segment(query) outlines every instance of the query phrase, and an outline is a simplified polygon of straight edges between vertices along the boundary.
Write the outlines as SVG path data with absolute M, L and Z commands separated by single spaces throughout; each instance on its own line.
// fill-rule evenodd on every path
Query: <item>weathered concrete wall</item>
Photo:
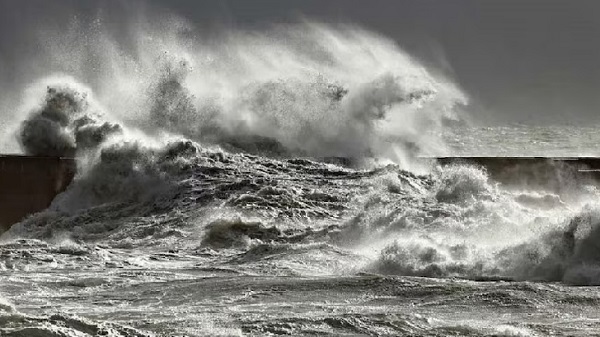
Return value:
M 27 215 L 40 211 L 48 207 L 56 195 L 65 190 L 72 180 L 75 173 L 75 163 L 73 159 L 53 157 L 37 157 L 10 155 L 0 155 L 0 233 L 4 232 L 13 224 L 21 220 Z

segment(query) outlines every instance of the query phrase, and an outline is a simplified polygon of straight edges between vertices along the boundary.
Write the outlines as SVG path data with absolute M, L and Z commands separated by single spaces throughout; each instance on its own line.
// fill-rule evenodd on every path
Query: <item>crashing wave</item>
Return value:
M 183 249 L 191 247 L 227 255 L 226 263 L 249 261 L 256 265 L 273 263 L 293 269 L 304 263 L 303 272 L 314 273 L 307 264 L 322 272 L 320 261 L 339 261 L 336 270 L 437 277 L 493 277 L 598 284 L 595 216 L 587 216 L 580 201 L 596 196 L 594 188 L 580 193 L 580 198 L 563 198 L 561 191 L 573 192 L 573 188 L 561 188 L 556 191 L 505 189 L 478 166 L 448 165 L 419 175 L 408 172 L 417 157 L 442 147 L 435 133 L 456 114 L 455 106 L 465 102 L 465 96 L 452 84 L 426 70 L 391 41 L 358 28 L 308 24 L 284 28 L 279 35 L 231 33 L 220 47 L 178 37 L 139 40 L 137 57 L 110 54 L 113 70 L 105 85 L 93 91 L 70 76 L 54 76 L 33 84 L 23 110 L 27 114 L 16 132 L 24 154 L 76 157 L 79 171 L 72 185 L 56 199 L 51 208 L 14 226 L 2 237 L 52 240 L 66 235 L 72 241 L 107 244 L 113 247 L 168 245 Z M 371 157 L 378 165 L 362 165 Z M 570 178 L 557 183 L 572 184 Z

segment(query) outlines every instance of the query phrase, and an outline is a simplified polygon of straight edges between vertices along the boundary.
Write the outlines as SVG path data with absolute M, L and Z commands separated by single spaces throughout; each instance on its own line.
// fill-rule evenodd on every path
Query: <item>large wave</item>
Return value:
M 42 101 L 42 107 L 30 108 L 36 100 L 29 94 L 21 111 L 29 116 L 21 126 L 20 143 L 27 154 L 71 155 L 77 147 L 95 145 L 109 134 L 121 132 L 123 127 L 138 130 L 154 139 L 168 135 L 182 136 L 195 141 L 218 144 L 231 149 L 267 154 L 318 157 L 383 158 L 407 165 L 413 156 L 439 150 L 444 145 L 437 136 L 444 119 L 458 118 L 454 106 L 467 101 L 455 84 L 431 73 L 389 39 L 354 26 L 332 26 L 310 23 L 274 27 L 270 30 L 248 32 L 232 31 L 220 34 L 218 40 L 203 38 L 184 22 L 174 21 L 158 29 L 139 24 L 130 45 L 119 44 L 100 23 L 89 27 L 75 20 L 70 30 L 57 32 L 47 31 L 44 36 L 49 74 L 55 71 L 64 72 L 75 78 L 45 79 L 33 85 Z M 109 111 L 112 120 L 98 119 L 97 111 Z M 88 89 L 76 82 L 88 82 Z M 46 139 L 36 139 L 42 133 Z M 98 101 L 90 102 L 94 95 Z
M 448 165 L 432 176 L 433 180 L 425 191 L 413 190 L 412 198 L 418 197 L 419 202 L 384 198 L 379 195 L 369 196 L 378 202 L 369 200 L 368 205 L 355 220 L 356 224 L 347 230 L 361 232 L 352 244 L 373 257 L 374 261 L 366 268 L 379 273 L 433 277 L 461 277 L 475 279 L 495 279 L 557 281 L 573 284 L 598 284 L 600 251 L 596 243 L 598 236 L 598 190 L 584 181 L 579 184 L 572 180 L 565 186 L 556 190 L 540 188 L 515 189 L 501 185 L 490 178 L 486 171 L 480 167 L 463 165 Z M 571 193 L 578 190 L 577 199 Z M 549 182 L 552 187 L 557 182 Z
M 228 263 L 256 265 L 281 259 L 283 265 L 335 266 L 339 272 L 360 271 L 421 276 L 493 277 L 598 284 L 597 214 L 585 200 L 597 197 L 596 190 L 570 185 L 571 180 L 561 178 L 559 194 L 516 182 L 511 190 L 496 184 L 482 168 L 457 164 L 435 169 L 422 176 L 409 173 L 419 156 L 443 152 L 439 131 L 446 119 L 460 118 L 455 107 L 467 101 L 456 85 L 428 71 L 390 40 L 360 28 L 307 23 L 251 32 L 230 32 L 219 35 L 218 42 L 200 37 L 181 21 L 160 30 L 138 29 L 132 46 L 123 46 L 100 28 L 86 32 L 98 43 L 76 44 L 81 35 L 71 32 L 50 33 L 48 51 L 55 60 L 51 68 L 70 75 L 49 75 L 27 87 L 16 126 L 10 130 L 25 154 L 76 157 L 79 171 L 71 187 L 56 199 L 50 210 L 28 218 L 4 235 L 4 239 L 18 237 L 49 239 L 65 235 L 78 242 L 109 242 L 116 247 L 131 247 L 187 237 L 186 245 L 230 252 Z M 327 164 L 328 157 L 346 158 L 345 163 L 371 158 L 396 165 L 355 169 Z
M 133 45 L 121 45 L 100 25 L 85 26 L 75 20 L 70 31 L 44 32 L 49 75 L 32 83 L 25 91 L 14 127 L 4 133 L 13 135 L 23 153 L 30 155 L 77 157 L 78 173 L 74 186 L 60 199 L 64 209 L 76 210 L 101 204 L 112 199 L 134 199 L 165 190 L 176 180 L 171 169 L 165 168 L 165 156 L 176 141 L 187 139 L 208 146 L 215 145 L 232 152 L 247 152 L 275 157 L 349 158 L 352 163 L 365 159 L 390 160 L 410 169 L 416 155 L 443 148 L 438 132 L 445 118 L 458 118 L 453 108 L 456 104 L 465 103 L 465 98 L 455 85 L 431 74 L 390 40 L 357 27 L 333 26 L 311 23 L 275 27 L 271 30 L 252 32 L 231 31 L 220 35 L 219 44 L 190 33 L 191 27 L 178 20 L 160 29 L 140 25 L 136 31 Z M 70 74 L 53 74 L 56 70 Z

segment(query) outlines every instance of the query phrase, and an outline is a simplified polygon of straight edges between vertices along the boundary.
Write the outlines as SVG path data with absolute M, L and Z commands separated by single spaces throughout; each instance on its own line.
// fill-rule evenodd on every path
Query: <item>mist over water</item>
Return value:
M 317 292 L 327 290 L 318 278 L 343 279 L 339 291 L 356 292 L 350 282 L 359 282 L 357 288 L 383 294 L 393 288 L 360 282 L 400 282 L 398 277 L 425 277 L 439 279 L 443 295 L 453 296 L 455 280 L 509 280 L 507 294 L 494 282 L 490 292 L 501 292 L 495 300 L 529 308 L 530 302 L 516 297 L 523 281 L 558 282 L 567 285 L 600 285 L 598 191 L 594 181 L 578 179 L 568 168 L 554 167 L 558 180 L 532 174 L 526 185 L 520 177 L 499 183 L 482 167 L 463 164 L 437 166 L 421 157 L 449 153 L 442 136 L 449 126 L 461 124 L 460 106 L 469 102 L 457 84 L 428 70 L 389 39 L 359 27 L 308 22 L 251 31 L 224 31 L 208 39 L 183 20 L 171 18 L 153 25 L 133 23 L 127 44 L 99 20 L 88 25 L 74 19 L 68 31 L 43 30 L 47 74 L 23 74 L 23 78 L 34 77 L 20 95 L 21 103 L 3 126 L 3 150 L 18 149 L 25 155 L 75 157 L 79 172 L 67 190 L 58 196 L 48 210 L 29 216 L 1 236 L 0 270 L 22 272 L 82 274 L 64 286 L 89 289 L 92 303 L 79 302 L 65 311 L 91 315 L 107 322 L 97 323 L 61 314 L 50 316 L 20 312 L 13 303 L 0 297 L 0 317 L 10 323 L 10 333 L 33 326 L 46 334 L 111 332 L 113 336 L 144 335 L 143 330 L 175 332 L 182 326 L 200 336 L 218 332 L 228 336 L 240 331 L 195 325 L 199 320 L 185 306 L 211 307 L 205 298 L 221 294 L 215 285 L 190 286 L 199 297 L 179 298 L 188 281 L 235 282 L 214 301 L 221 306 L 261 296 L 250 291 L 237 300 L 237 287 L 278 287 L 267 282 L 281 282 L 289 292 L 314 286 Z M 344 330 L 370 334 L 408 332 L 436 335 L 461 329 L 468 335 L 497 334 L 499 330 L 527 334 L 529 327 L 483 329 L 465 318 L 459 324 L 446 316 L 439 326 L 412 313 L 391 323 L 369 315 L 366 302 L 359 316 L 314 318 L 310 308 L 278 324 L 256 313 L 235 321 L 246 334 L 280 331 L 337 333 Z M 155 284 L 165 284 L 159 304 L 149 295 L 129 318 L 113 318 L 95 305 L 121 291 L 110 287 L 141 287 L 153 293 Z M 182 314 L 181 322 L 164 318 L 163 305 Z M 405 279 L 416 288 L 436 292 L 421 279 Z M 133 324 L 141 311 L 149 311 L 147 320 Z M 228 309 L 219 308 L 220 319 L 229 323 Z M 489 297 L 474 303 L 485 307 Z M 122 304 L 128 310 L 137 304 Z

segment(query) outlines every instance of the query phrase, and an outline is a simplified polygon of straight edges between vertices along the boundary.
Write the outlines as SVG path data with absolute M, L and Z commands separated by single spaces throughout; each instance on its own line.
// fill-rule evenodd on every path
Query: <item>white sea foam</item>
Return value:
M 547 176 L 534 174 L 509 178 L 510 188 L 498 182 L 479 166 L 457 164 L 417 171 L 418 157 L 445 151 L 441 133 L 445 120 L 459 118 L 454 108 L 467 100 L 455 84 L 428 71 L 391 40 L 357 27 L 306 23 L 253 31 L 227 31 L 210 40 L 196 33 L 190 24 L 172 19 L 158 28 L 139 23 L 133 31 L 130 44 L 123 45 L 98 22 L 91 27 L 75 22 L 72 31 L 45 31 L 48 76 L 32 80 L 13 119 L 20 122 L 2 128 L 26 154 L 75 156 L 79 170 L 71 186 L 45 211 L 28 217 L 3 234 L 0 260 L 3 276 L 14 288 L 10 299 L 21 297 L 22 284 L 43 284 L 45 294 L 26 294 L 24 309 L 38 305 L 40 296 L 55 302 L 76 298 L 81 307 L 65 305 L 67 311 L 101 315 L 118 308 L 126 313 L 119 317 L 156 330 L 177 331 L 180 324 L 196 334 L 223 333 L 338 332 L 384 334 L 431 331 L 437 335 L 458 331 L 508 335 L 535 335 L 529 328 L 492 324 L 488 326 L 431 326 L 432 320 L 369 314 L 370 304 L 388 310 L 389 297 L 370 302 L 380 292 L 390 292 L 423 313 L 438 305 L 423 303 L 436 296 L 440 307 L 461 299 L 465 284 L 473 285 L 472 300 L 486 308 L 489 302 L 529 308 L 529 299 L 519 298 L 521 283 L 506 291 L 494 282 L 483 292 L 475 282 L 456 285 L 449 278 L 559 281 L 568 284 L 600 284 L 598 189 L 588 180 L 582 181 L 558 164 L 550 169 L 559 179 L 548 183 Z M 0 318 L 11 316 L 12 334 L 90 335 L 100 330 L 116 336 L 139 333 L 122 325 L 63 315 L 21 316 L 14 305 L 0 298 Z M 342 316 L 321 317 L 321 297 L 318 310 L 272 321 L 246 309 L 264 309 L 296 288 L 309 295 L 323 291 L 336 309 L 353 307 Z M 339 290 L 356 283 L 365 296 L 339 306 L 329 284 L 313 286 L 320 276 L 333 277 Z M 196 308 L 218 309 L 224 322 L 197 323 L 206 317 L 189 310 L 191 300 Z M 432 277 L 436 280 L 374 276 L 366 273 Z M 302 276 L 300 281 L 287 277 L 281 287 L 269 276 Z M 414 299 L 395 292 L 415 291 Z M 263 307 L 250 301 L 268 298 Z M 163 307 L 181 316 L 173 320 Z M 83 293 L 96 296 L 87 304 L 84 297 Z M 590 303 L 595 299 L 565 299 Z

